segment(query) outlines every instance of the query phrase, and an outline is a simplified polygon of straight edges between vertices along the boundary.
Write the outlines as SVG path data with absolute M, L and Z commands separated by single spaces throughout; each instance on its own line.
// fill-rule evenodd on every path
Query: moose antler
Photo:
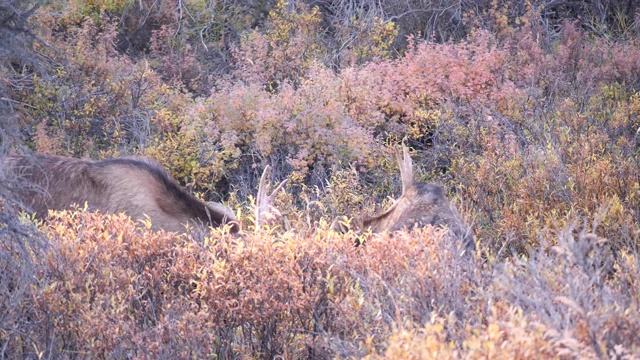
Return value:
M 259 227 L 269 223 L 275 216 L 280 217 L 282 214 L 273 206 L 276 195 L 280 189 L 282 189 L 288 180 L 286 179 L 280 183 L 276 189 L 269 195 L 267 195 L 268 189 L 267 191 L 268 186 L 265 181 L 270 170 L 270 166 L 268 164 L 264 170 L 260 180 L 258 191 L 256 199 L 255 216 L 256 226 Z
M 402 195 L 406 194 L 408 190 L 414 186 L 413 171 L 413 167 L 412 160 L 409 154 L 408 150 L 406 146 L 403 141 L 402 146 L 403 155 L 401 156 L 399 152 L 396 149 L 396 157 L 399 167 L 401 176 L 402 186 Z

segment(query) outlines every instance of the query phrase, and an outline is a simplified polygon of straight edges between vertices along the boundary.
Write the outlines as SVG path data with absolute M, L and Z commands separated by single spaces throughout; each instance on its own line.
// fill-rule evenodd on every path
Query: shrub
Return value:
M 52 348 L 46 350 L 61 355 L 70 352 L 117 358 L 125 354 L 149 354 L 155 357 L 194 356 L 238 357 L 242 356 L 379 357 L 472 357 L 505 354 L 522 359 L 540 351 L 550 357 L 577 354 L 587 357 L 632 355 L 637 351 L 639 322 L 633 307 L 637 300 L 637 252 L 612 252 L 606 240 L 583 228 L 571 226 L 557 232 L 547 232 L 539 250 L 532 250 L 528 258 L 517 256 L 505 261 L 490 255 L 483 264 L 476 258 L 459 255 L 460 242 L 453 239 L 444 230 L 432 228 L 370 237 L 364 247 L 354 248 L 355 233 L 340 236 L 326 229 L 326 223 L 309 232 L 281 232 L 263 228 L 235 237 L 220 229 L 212 229 L 210 235 L 200 236 L 151 233 L 144 221 L 135 226 L 126 217 L 78 212 L 55 213 L 53 222 L 42 228 L 56 250 L 42 260 L 51 279 L 35 297 L 41 326 L 50 326 Z M 294 219 L 293 230 L 306 227 Z

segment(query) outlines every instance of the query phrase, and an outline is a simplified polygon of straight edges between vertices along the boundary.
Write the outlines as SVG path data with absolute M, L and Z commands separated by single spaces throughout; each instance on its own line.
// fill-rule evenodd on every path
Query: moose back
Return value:
M 232 211 L 220 203 L 204 203 L 180 186 L 167 172 L 162 166 L 148 159 L 142 158 L 117 158 L 97 161 L 38 154 L 30 156 L 21 156 L 5 159 L 7 167 L 21 180 L 23 185 L 17 190 L 19 200 L 39 218 L 46 218 L 48 210 L 60 210 L 69 209 L 73 204 L 82 205 L 86 203 L 91 210 L 98 210 L 104 213 L 125 213 L 135 220 L 149 217 L 153 229 L 177 232 L 185 232 L 185 224 L 200 224 L 220 226 L 231 222 L 231 232 L 237 232 L 239 227 Z

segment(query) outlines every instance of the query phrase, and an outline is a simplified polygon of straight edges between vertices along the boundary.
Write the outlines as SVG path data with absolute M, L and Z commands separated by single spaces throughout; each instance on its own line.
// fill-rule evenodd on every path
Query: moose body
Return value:
M 75 204 L 82 206 L 86 203 L 90 210 L 98 210 L 104 213 L 118 213 L 123 212 L 135 220 L 149 217 L 153 229 L 184 233 L 186 224 L 201 224 L 219 226 L 231 222 L 231 232 L 237 232 L 239 228 L 232 211 L 223 205 L 216 203 L 204 203 L 182 188 L 159 164 L 145 158 L 119 158 L 96 161 L 38 154 L 28 157 L 18 157 L 7 159 L 6 165 L 26 184 L 17 191 L 18 199 L 39 218 L 47 217 L 48 210 L 61 210 L 68 209 Z

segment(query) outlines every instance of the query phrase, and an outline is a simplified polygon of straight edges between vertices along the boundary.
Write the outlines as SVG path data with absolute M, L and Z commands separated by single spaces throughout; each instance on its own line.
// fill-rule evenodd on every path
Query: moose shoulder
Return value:
M 145 158 L 120 158 L 95 161 L 39 154 L 33 156 L 8 159 L 7 165 L 17 176 L 23 180 L 24 186 L 18 190 L 18 197 L 28 209 L 33 210 L 38 218 L 46 217 L 48 210 L 62 210 L 70 208 L 74 204 L 82 205 L 86 203 L 91 210 L 98 210 L 105 213 L 116 213 L 123 212 L 135 220 L 149 217 L 153 229 L 177 232 L 185 232 L 185 224 L 209 224 L 216 227 L 231 222 L 231 231 L 237 232 L 239 228 L 232 211 L 222 204 L 202 202 L 180 186 L 159 164 Z

